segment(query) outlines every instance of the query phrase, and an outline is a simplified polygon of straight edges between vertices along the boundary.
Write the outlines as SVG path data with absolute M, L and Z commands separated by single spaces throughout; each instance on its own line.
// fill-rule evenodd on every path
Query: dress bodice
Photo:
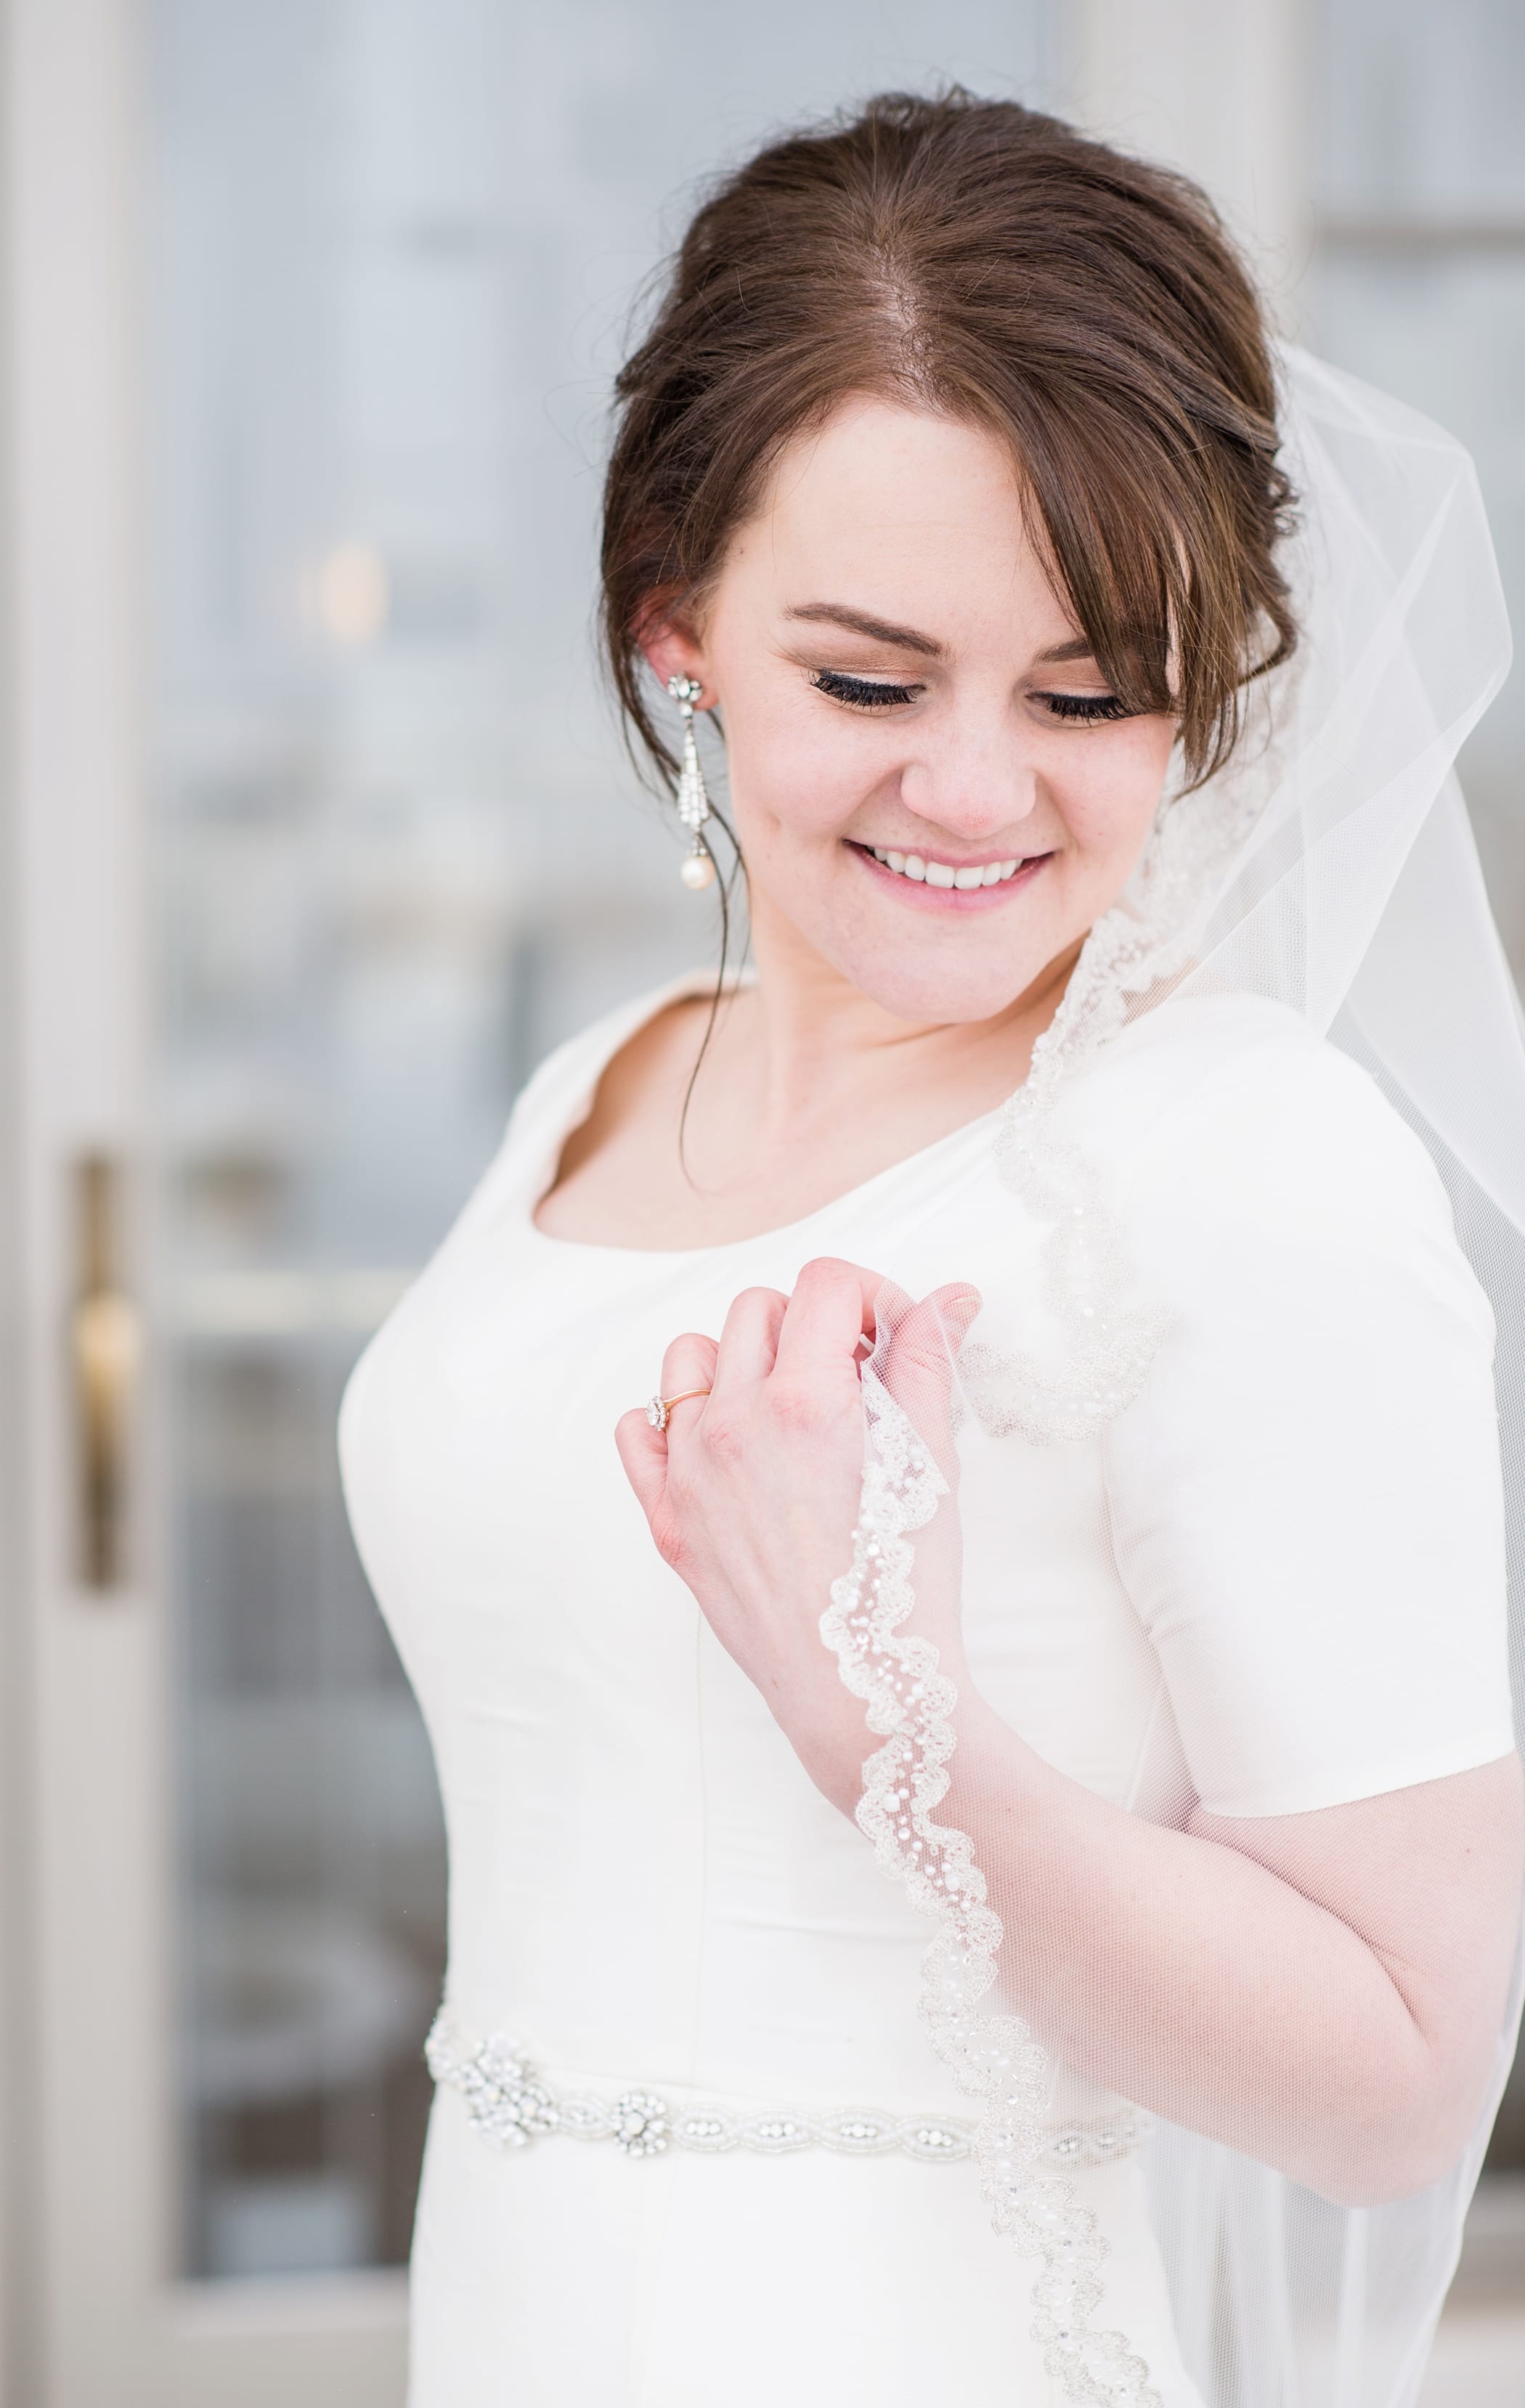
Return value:
M 545 2064 L 577 2077 L 654 2080 L 722 2094 L 906 2112 L 958 2103 L 916 2023 L 917 1966 L 927 1931 L 854 1828 L 812 1787 L 776 1723 L 654 1550 L 611 1441 L 618 1415 L 651 1393 L 666 1343 L 684 1329 L 718 1331 L 733 1296 L 752 1283 L 787 1289 L 812 1255 L 847 1255 L 919 1294 L 950 1278 L 972 1280 L 986 1299 L 976 1334 L 1062 1347 L 1043 1289 L 1047 1229 L 1001 1181 L 987 1115 L 787 1228 L 722 1247 L 662 1254 L 552 1240 L 533 1220 L 567 1134 L 648 1000 L 564 1048 L 530 1083 L 499 1156 L 449 1239 L 364 1355 L 347 1397 L 342 1437 L 347 1491 L 362 1554 L 427 1717 L 451 1842 L 449 1997 L 464 2027 L 519 2034 Z M 1168 1333 L 1139 1400 L 1094 1440 L 1048 1447 L 967 1423 L 960 1440 L 969 1663 L 989 1700 L 1050 1763 L 1120 1807 L 1173 1817 L 1198 1796 L 1224 1813 L 1291 1811 L 1417 1780 L 1506 1752 L 1500 1536 L 1486 1308 L 1457 1248 L 1430 1160 L 1356 1070 L 1273 1009 L 1230 1000 L 1154 1013 L 1073 1081 L 1055 1108 L 1063 1138 L 1099 1163 L 1139 1281 L 1163 1302 Z M 1450 1611 L 1437 1640 L 1432 1582 L 1444 1577 Z

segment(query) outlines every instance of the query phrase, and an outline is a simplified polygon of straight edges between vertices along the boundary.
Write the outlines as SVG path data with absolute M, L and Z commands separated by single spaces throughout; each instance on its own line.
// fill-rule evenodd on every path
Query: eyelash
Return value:
M 1127 706 L 1117 695 L 1082 695 L 1045 693 L 1033 697 L 1044 703 L 1056 719 L 1074 724 L 1093 724 L 1115 721 L 1131 715 Z
M 920 688 L 862 679 L 842 672 L 822 668 L 811 673 L 812 685 L 830 698 L 853 708 L 870 710 L 906 705 L 914 701 Z M 1073 725 L 1104 724 L 1130 716 L 1127 705 L 1116 695 L 1086 695 L 1043 693 L 1032 697 L 1043 703 L 1055 719 Z
M 811 683 L 831 698 L 857 708 L 869 709 L 906 704 L 914 700 L 919 688 L 860 679 L 848 674 L 828 669 L 812 672 Z

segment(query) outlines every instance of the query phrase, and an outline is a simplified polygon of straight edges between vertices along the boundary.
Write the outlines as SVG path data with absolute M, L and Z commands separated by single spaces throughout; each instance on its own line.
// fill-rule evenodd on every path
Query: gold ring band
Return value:
M 696 1388 L 667 1398 L 655 1395 L 648 1400 L 646 1410 L 648 1421 L 659 1433 L 665 1431 L 672 1408 L 678 1402 L 709 1396 L 711 1392 L 709 1388 Z

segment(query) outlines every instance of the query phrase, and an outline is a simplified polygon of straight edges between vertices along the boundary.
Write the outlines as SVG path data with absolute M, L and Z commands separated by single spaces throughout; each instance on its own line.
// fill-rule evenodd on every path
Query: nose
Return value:
M 922 755 L 905 764 L 901 780 L 902 800 L 919 818 L 966 842 L 977 842 L 1009 829 L 1031 815 L 1038 799 L 1036 767 L 1026 757 L 1009 722 L 997 725 L 980 724 L 972 714 L 945 721 Z

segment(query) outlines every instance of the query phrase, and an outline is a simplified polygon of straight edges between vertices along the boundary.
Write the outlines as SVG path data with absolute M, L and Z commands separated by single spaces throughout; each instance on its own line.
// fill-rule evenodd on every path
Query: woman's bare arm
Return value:
M 916 1542 L 914 1628 L 932 1639 L 959 1694 L 950 1792 L 936 1817 L 969 1833 L 1005 1932 L 1000 1971 L 1009 1999 L 1064 2059 L 1142 2105 L 1246 2151 L 1341 2202 L 1371 2203 L 1419 2189 L 1458 2157 L 1494 2071 L 1519 1904 L 1524 1818 L 1517 1758 L 1329 1810 L 1262 1819 L 1191 1815 L 1185 1830 L 1153 1824 L 1110 1804 L 1045 1762 L 978 1697 L 963 1654 L 956 1459 L 948 1425 L 950 1359 L 979 1302 L 972 1289 L 949 1287 L 912 1309 L 890 1341 L 882 1374 L 944 1466 L 951 1492 Z M 710 1391 L 680 1406 L 661 1436 L 635 1412 L 619 1425 L 620 1455 L 662 1554 L 687 1583 L 717 1635 L 761 1692 L 818 1787 L 850 1817 L 875 1740 L 821 1643 L 820 1618 L 857 1511 L 863 1446 L 859 1354 L 880 1283 L 848 1264 L 809 1264 L 791 1297 L 757 1289 L 735 1299 L 720 1340 L 692 1335 L 674 1341 L 663 1366 L 664 1393 Z
M 976 1698 L 962 1701 L 944 1819 L 969 1832 L 1005 1928 L 1003 1985 L 1043 2039 L 1080 2071 L 1172 2119 L 1278 2167 L 1332 2200 L 1361 2205 L 1413 2192 L 1454 2163 L 1473 2128 L 1496 2059 L 1521 1889 L 1522 1776 L 1516 1757 L 1382 1796 L 1299 1815 L 1228 1819 L 1195 1811 L 1185 1832 L 1159 1827 L 1116 1809 L 1048 1767 Z

